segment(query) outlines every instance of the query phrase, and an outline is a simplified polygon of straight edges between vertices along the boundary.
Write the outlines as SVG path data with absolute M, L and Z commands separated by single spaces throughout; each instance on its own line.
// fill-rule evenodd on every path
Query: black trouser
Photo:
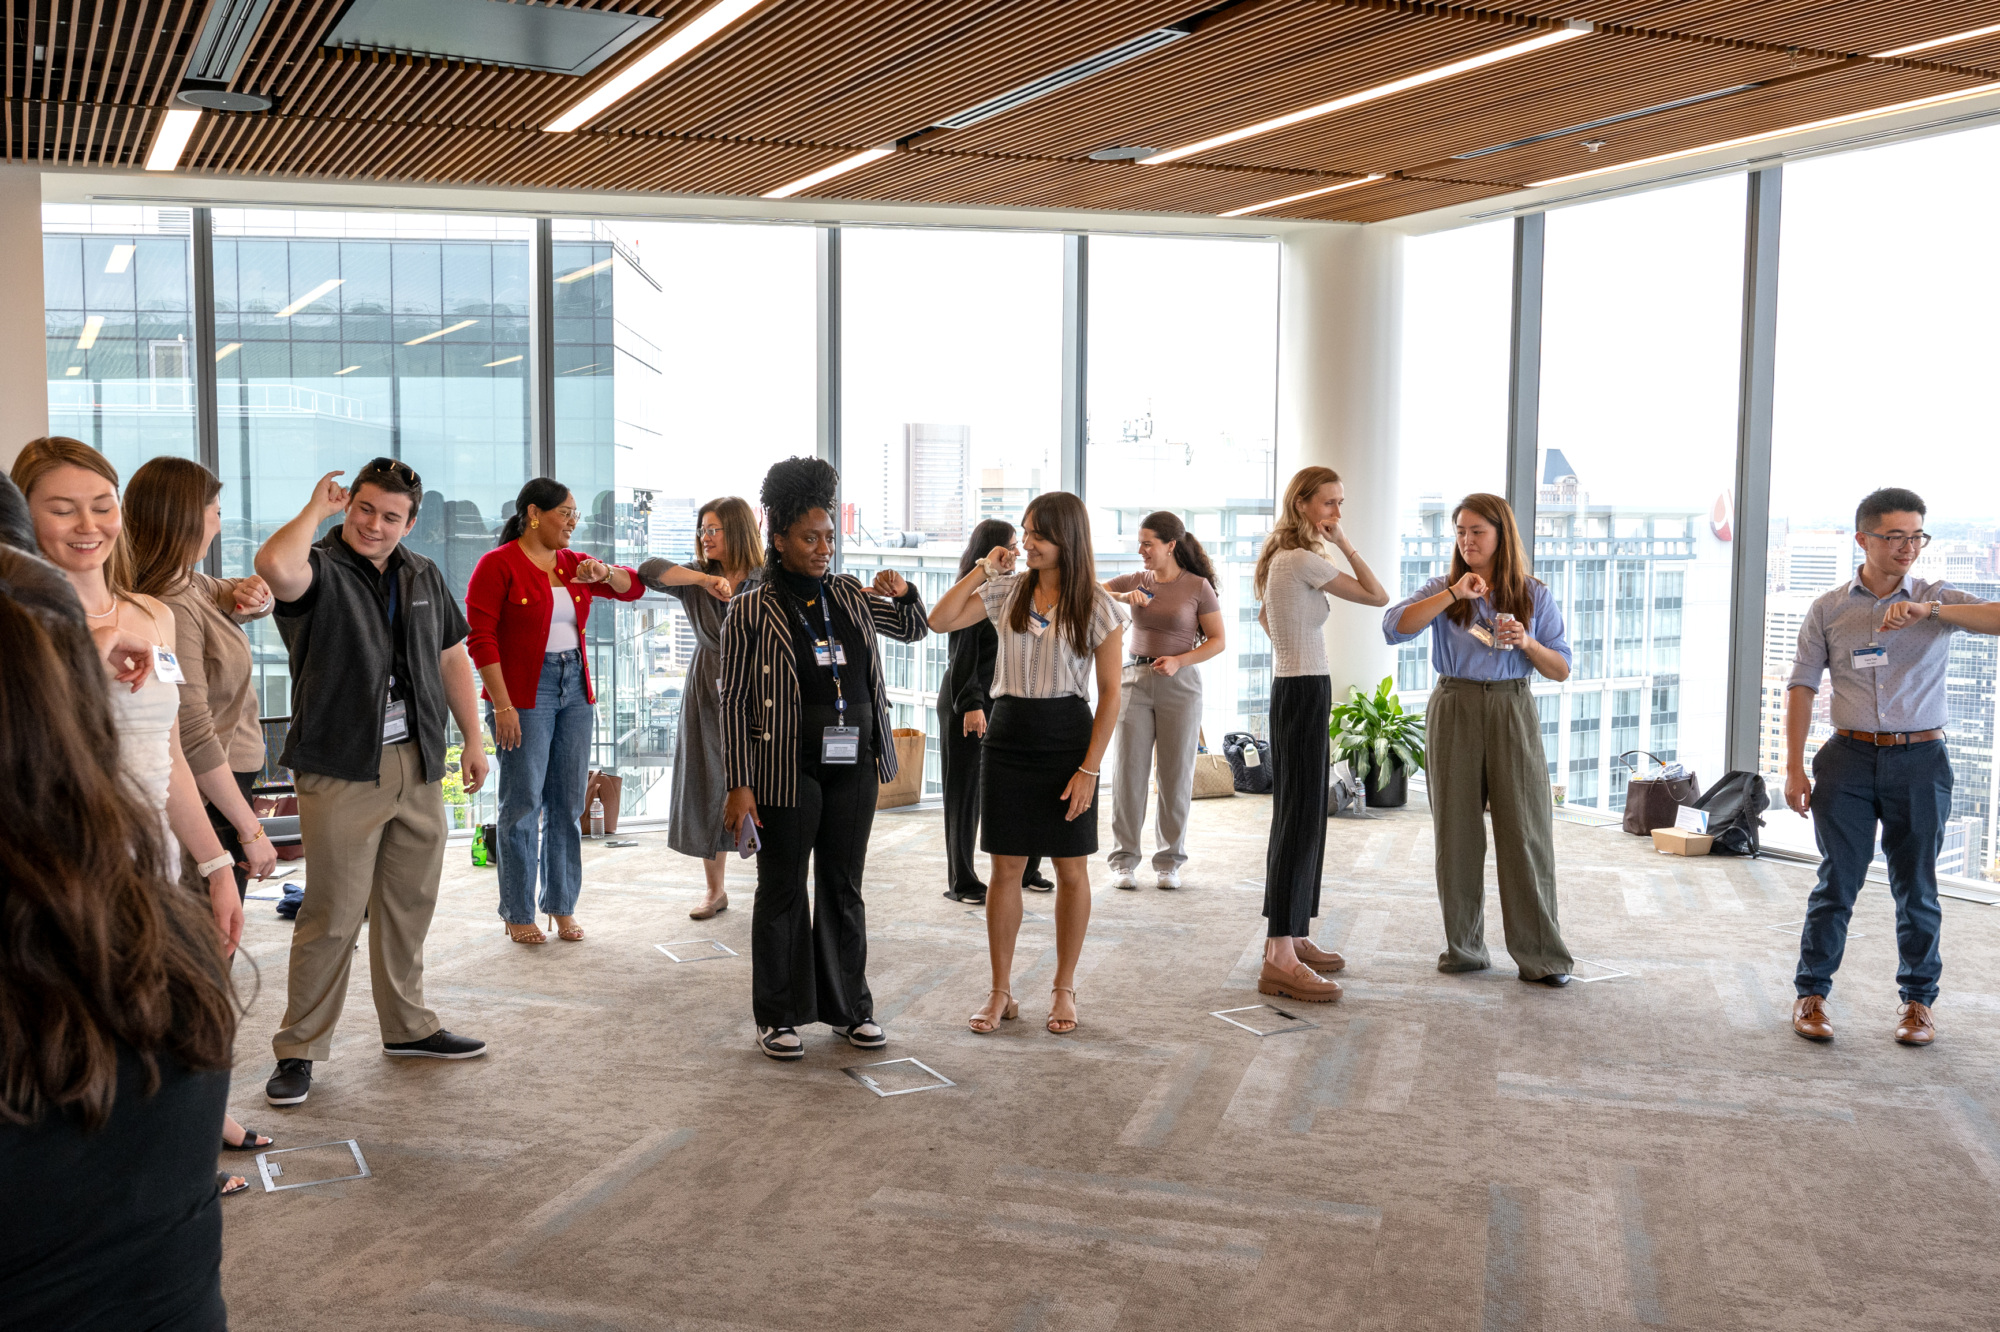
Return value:
M 964 735 L 964 713 L 954 711 L 942 702 L 938 708 L 940 727 L 940 763 L 943 788 L 944 829 L 950 890 L 957 894 L 983 895 L 987 890 L 975 864 L 980 814 L 981 737 Z M 1041 856 L 1030 857 L 1024 869 L 1023 884 L 1040 876 Z
M 879 787 L 877 769 L 865 742 L 859 764 L 826 766 L 815 761 L 819 732 L 813 728 L 815 762 L 800 761 L 795 805 L 758 807 L 760 846 L 752 921 L 752 993 L 754 1021 L 761 1027 L 796 1027 L 820 1021 L 837 1026 L 854 1025 L 872 1018 L 872 997 L 865 978 L 867 947 L 861 882 Z M 813 884 L 810 915 L 806 893 L 809 863 Z
M 235 828 L 214 804 L 203 799 L 207 816 L 221 843 L 223 850 L 231 856 L 240 899 L 247 893 L 248 872 L 244 867 L 244 851 Z M 251 799 L 252 787 L 258 772 L 232 772 L 247 805 Z
M 1330 676 L 1275 677 L 1272 687 L 1269 722 L 1273 782 L 1264 907 L 1269 937 L 1307 937 L 1318 910 L 1328 812 Z

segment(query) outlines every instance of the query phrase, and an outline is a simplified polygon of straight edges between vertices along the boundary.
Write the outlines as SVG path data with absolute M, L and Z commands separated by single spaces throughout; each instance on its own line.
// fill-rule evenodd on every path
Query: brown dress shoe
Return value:
M 1823 1041 L 1833 1039 L 1834 1032 L 1825 1008 L 1824 997 L 1816 995 L 1806 995 L 1796 998 L 1792 1019 L 1793 1029 L 1800 1035 L 1812 1040 Z
M 1301 962 L 1317 972 L 1337 972 L 1345 968 L 1345 959 L 1336 952 L 1323 950 L 1309 940 L 1301 938 L 1294 941 L 1295 952 Z
M 1339 998 L 1342 988 L 1338 983 L 1320 976 L 1304 963 L 1295 964 L 1288 972 L 1267 961 L 1263 964 L 1258 983 L 1259 993 L 1284 996 L 1305 1002 L 1330 1002 Z
M 1932 1043 L 1935 1033 L 1930 1011 L 1926 1004 L 1909 1000 L 1898 1007 L 1899 1020 L 1895 1030 L 1895 1041 L 1906 1045 L 1921 1046 Z

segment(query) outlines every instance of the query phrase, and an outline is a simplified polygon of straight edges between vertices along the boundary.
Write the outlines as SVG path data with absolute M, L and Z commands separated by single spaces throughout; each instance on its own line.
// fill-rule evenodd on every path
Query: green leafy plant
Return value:
M 1385 676 L 1372 696 L 1351 685 L 1348 700 L 1332 709 L 1329 730 L 1335 758 L 1348 760 L 1356 780 L 1365 781 L 1372 769 L 1381 768 L 1381 780 L 1386 780 L 1392 761 L 1400 762 L 1407 772 L 1421 771 L 1425 761 L 1425 724 L 1423 714 L 1405 711 L 1393 688 L 1393 677 Z

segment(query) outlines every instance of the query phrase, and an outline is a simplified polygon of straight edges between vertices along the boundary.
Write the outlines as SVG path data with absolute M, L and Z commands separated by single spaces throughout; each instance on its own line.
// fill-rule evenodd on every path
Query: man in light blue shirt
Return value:
M 1900 487 L 1872 492 L 1857 509 L 1855 531 L 1866 561 L 1853 579 L 1819 597 L 1806 613 L 1787 693 L 1787 805 L 1804 818 L 1810 813 L 1823 859 L 1803 924 L 1792 1026 L 1800 1035 L 1823 1042 L 1834 1035 L 1824 1002 L 1842 957 L 1851 909 L 1873 859 L 1878 823 L 1896 910 L 1900 993 L 1896 1041 L 1927 1046 L 1935 1036 L 1930 1007 L 1937 996 L 1941 971 L 1936 864 L 1951 806 L 1953 778 L 1943 736 L 1948 714 L 1945 682 L 1951 634 L 1960 630 L 2000 634 L 2000 603 L 1986 603 L 1943 582 L 1917 579 L 1909 571 L 1930 538 L 1922 529 L 1926 508 L 1920 497 Z M 1831 675 L 1831 716 L 1836 733 L 1817 751 L 1809 778 L 1803 757 L 1817 689 Z

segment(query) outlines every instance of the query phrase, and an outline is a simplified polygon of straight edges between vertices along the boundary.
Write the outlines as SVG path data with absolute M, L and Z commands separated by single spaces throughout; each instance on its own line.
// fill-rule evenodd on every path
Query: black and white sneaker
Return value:
M 803 1057 L 802 1042 L 795 1029 L 790 1027 L 757 1027 L 757 1046 L 768 1057 L 779 1060 L 797 1060 Z
M 466 1059 L 480 1056 L 486 1052 L 486 1042 L 456 1035 L 441 1029 L 431 1035 L 418 1041 L 383 1044 L 384 1054 L 391 1056 L 423 1057 L 443 1059 Z
M 267 1103 L 274 1106 L 288 1106 L 302 1103 L 308 1098 L 312 1077 L 313 1060 L 288 1058 L 278 1060 L 273 1076 L 267 1081 L 266 1094 Z
M 832 1026 L 832 1032 L 848 1040 L 854 1047 L 865 1049 L 878 1049 L 888 1044 L 885 1030 L 870 1018 L 851 1026 Z

